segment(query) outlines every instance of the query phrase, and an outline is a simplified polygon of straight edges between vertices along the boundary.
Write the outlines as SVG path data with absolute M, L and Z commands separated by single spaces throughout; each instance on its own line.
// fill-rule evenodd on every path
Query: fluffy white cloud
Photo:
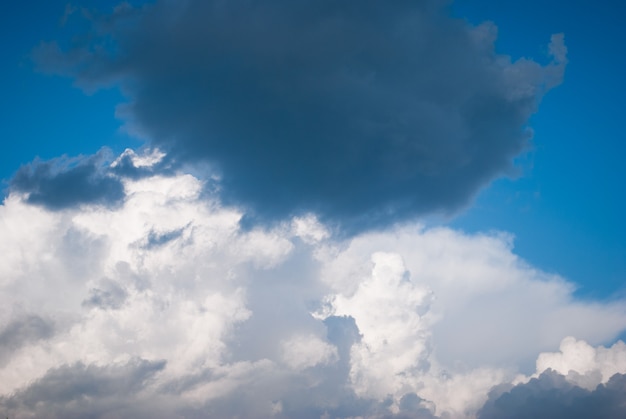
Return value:
M 562 339 L 571 335 L 595 345 L 613 340 L 626 326 L 626 306 L 620 301 L 603 304 L 574 300 L 571 283 L 528 266 L 512 253 L 512 238 L 504 234 L 469 235 L 444 228 L 428 229 L 412 224 L 348 239 L 337 238 L 312 215 L 250 230 L 241 227 L 242 210 L 222 205 L 193 175 L 119 177 L 124 187 L 124 202 L 114 207 L 95 205 L 49 210 L 30 203 L 27 195 L 12 193 L 0 207 L 0 300 L 0 405 L 13 417 L 80 417 L 88 414 L 154 417 L 155 411 L 179 416 L 208 415 L 218 417 L 381 417 L 392 414 L 472 417 L 483 405 L 491 386 L 514 379 L 539 353 L 555 350 Z M 537 373 L 549 367 L 565 375 L 572 370 L 585 377 L 597 371 L 601 382 L 626 369 L 624 345 L 595 349 L 585 342 L 564 339 L 559 353 L 539 355 Z M 159 163 L 159 153 L 140 156 L 125 152 L 144 167 Z M 52 390 L 61 377 L 67 384 L 61 393 Z
M 559 352 L 553 352 L 541 353 L 536 361 L 538 375 L 547 370 L 551 369 L 565 376 L 570 381 L 582 387 L 592 390 L 599 384 L 607 383 L 611 377 L 616 374 L 626 372 L 626 345 L 621 340 L 608 348 L 602 346 L 594 347 L 582 340 L 578 340 L 571 336 L 563 339 L 560 345 Z
M 352 347 L 351 356 L 351 380 L 358 395 L 382 398 L 389 394 L 395 394 L 412 387 L 410 383 L 404 383 L 405 379 L 410 382 L 415 376 L 405 373 L 413 368 L 417 371 L 427 369 L 427 365 L 420 365 L 420 362 L 427 363 L 430 328 L 432 320 L 428 314 L 431 297 L 431 293 L 427 288 L 418 286 L 411 282 L 401 257 L 397 254 L 387 253 L 375 253 L 371 255 L 372 268 L 369 275 L 357 279 L 358 284 L 355 292 L 347 295 L 342 293 L 334 294 L 329 300 L 329 314 L 353 317 L 362 336 L 361 341 Z
M 318 337 L 314 336 L 296 336 L 285 341 L 282 346 L 284 352 L 283 359 L 290 367 L 296 370 L 304 369 L 315 366 L 319 364 L 328 364 L 337 360 L 337 348 Z
M 339 294 L 350 295 L 357 291 L 359 285 L 372 269 L 371 255 L 377 252 L 385 252 L 401 256 L 406 270 L 405 276 L 434 294 L 434 300 L 427 314 L 437 319 L 431 328 L 439 359 L 447 364 L 471 368 L 487 364 L 505 366 L 518 361 L 534 362 L 537 353 L 558 347 L 562 338 L 568 335 L 576 336 L 597 344 L 614 338 L 623 327 L 625 310 L 619 303 L 602 304 L 576 301 L 572 296 L 574 286 L 558 276 L 544 273 L 528 265 L 512 252 L 512 237 L 504 234 L 467 235 L 445 228 L 425 229 L 417 225 L 407 225 L 388 232 L 364 234 L 338 247 L 329 247 L 320 252 L 323 263 L 322 278 Z

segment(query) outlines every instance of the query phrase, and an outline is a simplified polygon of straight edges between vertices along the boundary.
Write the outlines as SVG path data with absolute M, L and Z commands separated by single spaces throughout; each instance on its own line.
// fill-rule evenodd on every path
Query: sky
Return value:
M 168 1 L 112 3 L 94 0 L 70 3 L 12 4 L 2 16 L 1 172 L 0 240 L 0 413 L 12 418 L 45 417 L 403 418 L 622 417 L 626 392 L 626 254 L 623 188 L 626 170 L 619 160 L 626 150 L 621 121 L 625 60 L 621 51 L 623 6 L 612 3 L 466 0 L 333 1 Z

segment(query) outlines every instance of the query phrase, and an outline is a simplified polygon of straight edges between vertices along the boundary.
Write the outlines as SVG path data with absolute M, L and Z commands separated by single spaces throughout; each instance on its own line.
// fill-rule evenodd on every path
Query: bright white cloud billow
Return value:
M 469 235 L 446 228 L 428 229 L 411 224 L 347 239 L 337 238 L 311 214 L 263 228 L 243 229 L 239 222 L 243 214 L 239 209 L 226 207 L 192 175 L 120 177 L 125 195 L 119 206 L 90 205 L 51 211 L 29 202 L 27 195 L 12 192 L 0 208 L 0 300 L 0 411 L 12 417 L 241 417 L 245 418 L 396 417 L 474 417 L 480 410 L 486 418 L 491 410 L 482 408 L 492 387 L 530 373 L 529 365 L 537 359 L 537 374 L 549 368 L 584 387 L 583 376 L 600 375 L 598 382 L 607 383 L 613 374 L 626 372 L 626 350 L 621 342 L 609 349 L 590 347 L 612 340 L 626 327 L 626 309 L 622 301 L 603 304 L 574 300 L 571 283 L 527 265 L 512 252 L 512 238 L 504 234 Z M 133 158 L 145 166 L 158 163 L 158 152 Z
M 563 375 L 577 385 L 592 390 L 599 384 L 608 382 L 613 375 L 626 371 L 626 346 L 621 340 L 609 348 L 601 347 L 596 348 L 583 341 L 567 336 L 560 344 L 559 352 L 550 352 L 540 354 L 536 362 L 538 374 L 551 369 Z

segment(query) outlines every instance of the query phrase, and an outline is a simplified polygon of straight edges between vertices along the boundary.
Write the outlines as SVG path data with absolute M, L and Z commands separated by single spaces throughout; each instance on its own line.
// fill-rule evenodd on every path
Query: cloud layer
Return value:
M 324 221 L 338 222 L 349 231 L 388 224 L 433 211 L 451 213 L 465 205 L 481 186 L 511 169 L 512 159 L 529 146 L 530 132 L 525 125 L 544 94 L 561 82 L 567 57 L 562 35 L 553 36 L 548 50 L 552 60 L 544 66 L 526 58 L 515 61 L 494 51 L 496 28 L 490 22 L 476 27 L 449 16 L 445 1 L 362 1 L 357 4 L 344 1 L 247 1 L 189 0 L 182 2 L 161 1 L 136 8 L 123 4 L 108 15 L 85 13 L 92 25 L 89 33 L 74 38 L 72 45 L 43 44 L 35 51 L 34 58 L 43 70 L 68 75 L 87 90 L 117 84 L 129 100 L 117 110 L 129 129 L 163 149 L 179 163 L 205 161 L 222 175 L 224 201 L 247 206 L 248 217 L 277 220 L 313 211 Z
M 621 374 L 626 373 L 626 349 L 621 342 L 610 348 L 591 347 L 614 339 L 626 326 L 626 306 L 622 300 L 603 304 L 574 300 L 572 286 L 563 279 L 531 268 L 512 253 L 512 238 L 504 234 L 468 235 L 445 228 L 427 229 L 413 223 L 341 240 L 313 215 L 289 218 L 268 228 L 241 229 L 242 210 L 222 204 L 217 194 L 209 194 L 200 179 L 185 173 L 131 177 L 112 173 L 119 160 L 106 170 L 123 186 L 123 196 L 116 207 L 83 202 L 82 206 L 51 209 L 34 203 L 25 192 L 11 193 L 0 207 L 0 299 L 0 410 L 12 417 L 229 417 L 258 418 L 440 417 L 444 418 L 490 417 L 510 405 L 499 401 L 551 386 L 561 392 L 576 387 L 581 403 L 595 403 L 596 396 L 623 395 Z M 126 151 L 127 164 L 148 170 L 159 161 L 158 153 L 144 156 Z

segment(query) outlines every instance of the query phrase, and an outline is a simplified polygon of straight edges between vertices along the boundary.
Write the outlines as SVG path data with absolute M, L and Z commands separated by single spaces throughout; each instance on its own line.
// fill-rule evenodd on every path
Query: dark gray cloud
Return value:
M 107 15 L 90 15 L 93 31 L 72 45 L 42 44 L 33 54 L 42 70 L 73 76 L 79 86 L 89 89 L 118 83 L 130 101 L 118 109 L 130 128 L 144 135 L 179 162 L 210 162 L 221 174 L 225 201 L 246 205 L 261 219 L 274 219 L 305 211 L 316 211 L 323 220 L 339 221 L 348 228 L 379 226 L 432 211 L 453 212 L 465 205 L 483 184 L 511 169 L 512 159 L 530 145 L 526 124 L 544 93 L 561 81 L 566 60 L 562 37 L 554 37 L 550 49 L 553 61 L 544 66 L 529 60 L 515 61 L 494 52 L 495 26 L 487 24 L 477 27 L 450 17 L 444 0 L 386 2 L 374 0 L 356 2 L 331 0 L 227 1 L 189 0 L 184 2 L 159 1 L 139 8 L 123 5 Z
M 28 194 L 27 201 L 32 204 L 41 205 L 53 210 L 58 210 L 83 204 L 98 205 L 114 205 L 120 203 L 124 197 L 124 188 L 119 178 L 110 175 L 106 158 L 107 152 L 103 151 L 92 156 L 72 158 L 63 157 L 47 161 L 37 160 L 20 168 L 9 183 L 10 190 Z
M 135 180 L 152 176 L 156 174 L 170 176 L 174 174 L 171 160 L 166 158 L 146 165 L 136 165 L 133 159 L 137 155 L 128 149 L 113 161 L 112 151 L 105 147 L 95 154 L 84 156 L 71 157 L 65 156 L 45 161 L 38 159 L 20 168 L 9 182 L 9 191 L 27 194 L 27 201 L 32 204 L 40 205 L 52 210 L 58 210 L 83 205 L 103 205 L 109 207 L 113 207 L 123 202 L 125 195 L 122 179 L 131 179 Z
M 46 375 L 29 386 L 9 396 L 0 398 L 0 409 L 11 417 L 68 418 L 93 418 L 104 417 L 108 414 L 114 417 L 136 417 L 131 411 L 142 411 L 141 417 L 148 417 L 149 407 L 143 406 L 137 395 L 146 385 L 151 378 L 165 367 L 165 361 L 148 361 L 136 358 L 125 364 L 104 366 L 86 365 L 79 363 L 74 365 L 61 367 L 48 371 Z
M 562 375 L 552 370 L 548 370 L 535 379 L 531 379 L 528 383 L 518 385 L 512 388 L 501 387 L 494 389 L 491 393 L 488 401 L 478 413 L 478 419 L 524 418 L 569 419 L 614 419 L 626 417 L 626 374 L 616 374 L 605 384 L 600 384 L 592 391 L 584 389 L 573 384 Z

